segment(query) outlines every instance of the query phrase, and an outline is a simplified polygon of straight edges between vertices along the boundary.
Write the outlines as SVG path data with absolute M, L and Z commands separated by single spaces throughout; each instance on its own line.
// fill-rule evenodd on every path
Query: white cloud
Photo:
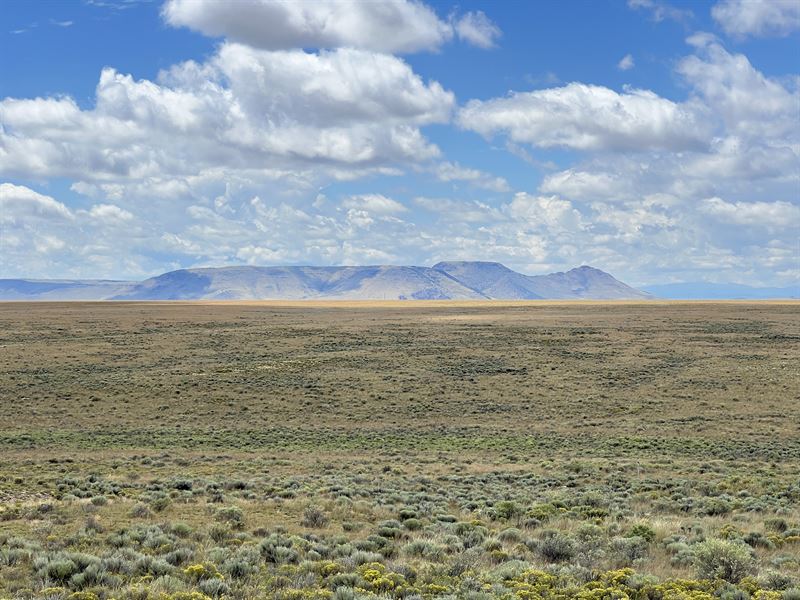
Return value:
M 173 199 L 181 197 L 188 197 L 192 195 L 192 184 L 204 179 L 203 174 L 199 176 L 182 179 L 164 179 L 157 177 L 151 177 L 123 184 L 119 183 L 91 183 L 83 181 L 77 181 L 71 185 L 70 189 L 82 195 L 94 198 L 103 198 L 111 200 L 119 200 L 125 197 L 139 198 L 143 197 Z
M 100 221 L 110 224 L 118 223 L 122 223 L 133 220 L 134 217 L 132 213 L 115 205 L 107 204 L 100 204 L 92 206 L 88 213 L 91 218 Z
M 50 235 L 38 235 L 32 239 L 32 243 L 37 253 L 44 255 L 59 251 L 65 248 L 66 244 L 63 239 Z
M 461 222 L 485 224 L 505 218 L 499 210 L 485 203 L 474 201 L 455 200 L 450 198 L 434 198 L 421 196 L 414 199 L 414 204 L 430 212 L 436 213 L 449 222 Z
M 782 201 L 770 202 L 729 202 L 717 197 L 703 199 L 700 210 L 704 213 L 722 221 L 747 227 L 760 226 L 774 228 L 782 228 L 796 230 L 800 227 L 800 207 L 789 202 Z
M 236 253 L 236 257 L 248 264 L 254 265 L 269 264 L 274 264 L 286 260 L 287 254 L 283 251 L 262 246 L 248 245 L 239 249 Z
M 349 209 L 346 214 L 346 224 L 351 232 L 355 229 L 368 229 L 375 223 L 375 221 L 366 210 Z
M 562 171 L 546 175 L 539 187 L 539 191 L 552 194 L 559 194 L 569 198 L 583 201 L 590 200 L 596 200 L 600 198 L 613 199 L 617 197 L 626 197 L 633 191 L 627 179 L 610 172 L 591 172 L 572 169 Z
M 754 183 L 758 180 L 767 179 L 783 180 L 787 182 L 800 181 L 800 159 L 790 143 L 777 140 L 749 140 L 737 136 L 718 137 L 713 141 L 710 153 L 687 156 L 683 162 L 684 175 L 707 181 L 717 181 L 721 183 L 733 183 L 738 180 Z
M 713 109 L 713 114 L 722 119 L 727 135 L 746 136 L 756 141 L 768 139 L 792 137 L 800 142 L 800 122 L 797 118 L 798 103 L 800 103 L 800 91 L 791 92 L 779 82 L 766 77 L 754 67 L 743 54 L 729 54 L 722 45 L 711 35 L 699 33 L 686 40 L 697 49 L 697 54 L 686 57 L 677 66 L 678 73 L 683 76 L 705 103 Z
M 592 207 L 595 214 L 593 221 L 594 225 L 601 224 L 612 226 L 606 235 L 610 239 L 622 244 L 630 244 L 655 238 L 661 231 L 671 228 L 677 224 L 678 219 L 662 206 L 652 202 L 632 202 L 622 205 L 610 205 L 603 203 L 595 203 Z
M 444 90 L 437 82 L 424 83 L 405 62 L 395 57 L 352 49 L 341 49 L 315 54 L 297 51 L 263 52 L 240 45 L 226 44 L 220 50 L 214 64 L 229 83 L 230 90 L 250 116 L 266 110 L 266 118 L 287 118 L 304 123 L 326 126 L 378 121 L 422 124 L 448 121 L 454 100 L 453 94 Z M 195 74 L 193 64 L 183 71 L 173 70 L 173 78 L 180 84 Z
M 98 205 L 90 211 L 72 210 L 59 200 L 22 185 L 2 183 L 0 187 L 0 277 L 20 276 L 25 277 L 45 276 L 63 278 L 81 274 L 85 277 L 94 277 L 105 270 L 98 260 L 98 254 L 104 255 L 109 262 L 124 262 L 128 259 L 125 250 L 127 236 L 135 236 L 138 228 L 132 223 L 115 236 L 108 227 L 114 225 L 108 219 L 112 216 L 111 207 Z M 114 206 L 118 216 L 133 215 Z
M 517 192 L 508 207 L 508 211 L 512 216 L 525 222 L 526 225 L 533 225 L 544 226 L 552 231 L 581 229 L 583 227 L 580 213 L 575 209 L 570 201 L 554 196 L 536 196 L 523 192 Z
M 97 85 L 95 109 L 81 110 L 71 98 L 7 99 L 0 101 L 0 172 L 25 177 L 71 177 L 85 184 L 133 184 L 172 193 L 186 193 L 177 188 L 200 176 L 233 177 L 237 172 L 244 180 L 308 180 L 325 175 L 337 179 L 436 158 L 439 148 L 427 141 L 418 127 L 427 124 L 448 121 L 455 97 L 435 82 L 425 83 L 399 58 L 346 48 L 313 55 L 302 51 L 268 52 L 227 43 L 206 63 L 185 62 L 162 74 L 160 83 L 139 80 L 105 68 Z
M 316 190 L 305 198 L 289 203 L 263 195 L 217 203 L 213 198 L 169 201 L 176 214 L 128 205 L 95 204 L 92 209 L 71 211 L 72 218 L 64 218 L 58 208 L 46 220 L 33 211 L 17 215 L 14 225 L 4 225 L 0 269 L 3 276 L 120 277 L 139 278 L 179 267 L 236 264 L 357 264 L 374 263 L 429 264 L 447 258 L 498 260 L 530 274 L 562 270 L 584 263 L 594 264 L 634 283 L 642 273 L 668 273 L 679 279 L 701 279 L 713 276 L 729 280 L 753 270 L 752 283 L 790 277 L 796 270 L 792 223 L 798 221 L 798 207 L 793 203 L 710 199 L 694 202 L 662 193 L 614 202 L 592 201 L 577 204 L 560 195 L 519 192 L 509 201 L 479 202 L 455 198 L 416 197 L 412 205 L 424 218 L 390 197 L 372 193 L 348 198 L 339 204 L 329 199 L 321 209 L 314 209 Z M 39 200 L 34 190 L 8 184 L 0 189 Z M 751 232 L 759 230 L 769 232 L 768 239 Z M 170 255 L 170 264 L 165 264 L 163 254 Z
M 756 37 L 777 36 L 784 36 L 794 31 L 800 30 L 800 3 L 795 0 L 722 0 L 713 6 L 711 12 L 714 19 L 727 34 L 737 37 L 752 36 Z
M 72 212 L 62 203 L 49 196 L 41 194 L 27 187 L 3 182 L 0 186 L 0 223 L 12 223 L 21 218 L 55 219 L 60 220 L 70 220 L 74 218 Z
M 675 21 L 681 23 L 686 23 L 695 16 L 690 9 L 680 9 L 666 2 L 655 0 L 628 0 L 628 7 L 632 9 L 640 9 L 648 11 L 654 21 L 660 22 L 666 19 Z
M 472 100 L 459 112 L 458 122 L 462 128 L 473 130 L 485 136 L 503 131 L 513 142 L 528 143 L 541 147 L 565 147 L 583 150 L 640 150 L 657 149 L 678 150 L 702 147 L 708 141 L 709 131 L 704 120 L 698 115 L 697 107 L 676 103 L 645 90 L 630 90 L 621 94 L 604 87 L 571 82 L 566 86 L 523 93 L 514 92 L 507 97 L 484 101 Z
M 501 34 L 499 27 L 494 23 L 481 11 L 467 13 L 458 19 L 455 24 L 455 30 L 459 38 L 465 40 L 475 46 L 486 49 L 494 47 Z
M 800 94 L 778 80 L 765 77 L 743 55 L 728 53 L 713 35 L 696 33 L 688 40 L 696 52 L 677 63 L 676 69 L 688 85 L 690 98 L 683 106 L 701 116 L 707 143 L 703 146 L 675 151 L 652 150 L 631 154 L 596 152 L 588 159 L 569 168 L 545 176 L 539 188 L 539 192 L 559 194 L 567 198 L 584 201 L 609 200 L 629 202 L 657 192 L 664 192 L 693 203 L 711 196 L 747 201 L 755 195 L 783 200 L 795 198 L 800 179 L 800 122 L 797 118 Z M 586 124 L 587 135 L 594 131 L 592 124 Z
M 633 57 L 631 54 L 627 54 L 618 62 L 617 67 L 619 70 L 626 71 L 631 69 L 635 66 L 635 62 Z
M 249 0 L 237 3 L 234 11 L 225 3 L 214 0 L 169 0 L 162 9 L 163 18 L 172 26 L 185 26 L 207 35 L 223 37 L 263 49 L 323 48 L 350 47 L 388 53 L 404 53 L 437 49 L 452 38 L 453 30 L 451 25 L 439 19 L 432 9 L 420 2 L 405 0 L 383 0 L 379 2 L 352 0 L 315 0 L 311 1 Z
M 436 165 L 435 172 L 438 179 L 445 182 L 458 181 L 465 181 L 476 187 L 497 192 L 505 192 L 510 191 L 510 187 L 508 183 L 504 178 L 493 175 L 477 169 L 467 168 L 453 162 L 445 161 Z
M 342 202 L 342 206 L 346 208 L 359 210 L 369 214 L 388 215 L 402 213 L 408 210 L 404 205 L 397 201 L 380 194 L 364 194 L 349 197 Z

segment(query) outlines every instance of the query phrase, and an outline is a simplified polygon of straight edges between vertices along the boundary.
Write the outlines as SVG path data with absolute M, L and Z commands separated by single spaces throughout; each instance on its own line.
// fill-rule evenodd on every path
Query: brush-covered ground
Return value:
M 670 600 L 800 600 L 800 305 L 796 303 L 650 303 L 294 304 L 146 304 L 128 303 L 0 304 L 0 598 L 158 600 L 263 599 Z

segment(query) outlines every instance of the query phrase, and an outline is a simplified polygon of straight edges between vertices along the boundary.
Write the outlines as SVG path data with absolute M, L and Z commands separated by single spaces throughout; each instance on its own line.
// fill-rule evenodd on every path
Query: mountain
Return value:
M 518 273 L 499 263 L 471 261 L 451 261 L 437 263 L 433 268 L 445 272 L 488 297 L 507 299 L 648 299 L 650 295 L 622 283 L 609 274 L 598 269 L 587 266 L 582 266 L 569 271 L 539 276 L 529 276 Z
M 488 298 L 519 299 L 540 299 L 546 297 L 536 293 L 530 284 L 529 277 L 512 270 L 497 262 L 469 261 L 447 261 L 434 264 L 433 269 L 447 274 Z
M 562 273 L 539 276 L 527 276 L 511 270 L 498 262 L 440 262 L 433 267 L 404 266 L 292 267 L 254 267 L 250 266 L 186 269 L 169 272 L 140 282 L 82 281 L 0 280 L 0 300 L 196 300 L 277 299 L 292 300 L 315 299 L 348 300 L 395 299 L 644 299 L 651 296 L 626 285 L 600 270 L 585 266 Z
M 117 297 L 124 300 L 183 299 L 280 299 L 294 300 L 309 299 L 477 299 L 486 298 L 444 273 L 425 267 L 385 266 L 366 266 L 362 267 L 232 267 L 182 270 L 167 273 L 143 282 L 128 292 Z
M 651 299 L 650 295 L 621 282 L 606 272 L 589 266 L 583 266 L 566 271 L 542 276 L 533 276 L 529 278 L 535 282 L 535 288 L 540 295 L 547 298 L 606 299 Z
M 671 299 L 772 299 L 800 298 L 800 284 L 787 287 L 755 287 L 739 284 L 719 284 L 699 282 L 692 283 L 676 283 L 646 286 L 644 290 L 660 298 Z
M 111 299 L 128 291 L 139 283 L 135 282 L 101 280 L 39 280 L 17 279 L 0 279 L 0 300 L 104 300 Z

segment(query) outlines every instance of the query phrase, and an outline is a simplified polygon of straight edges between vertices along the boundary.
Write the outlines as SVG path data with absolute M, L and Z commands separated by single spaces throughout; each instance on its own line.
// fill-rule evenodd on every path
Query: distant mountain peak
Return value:
M 436 264 L 433 268 L 444 272 L 478 292 L 491 298 L 502 299 L 644 299 L 650 296 L 617 280 L 611 275 L 587 264 L 568 271 L 537 276 L 524 275 L 496 262 L 472 261 L 443 261 Z

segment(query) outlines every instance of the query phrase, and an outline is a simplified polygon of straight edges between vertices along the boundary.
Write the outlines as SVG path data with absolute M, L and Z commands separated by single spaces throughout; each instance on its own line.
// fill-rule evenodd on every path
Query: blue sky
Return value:
M 800 5 L 794 2 L 745 0 L 677 3 L 643 0 L 596 2 L 438 2 L 319 0 L 312 3 L 253 0 L 226 4 L 210 0 L 47 2 L 5 1 L 0 35 L 0 277 L 141 278 L 176 268 L 236 264 L 430 264 L 445 259 L 496 260 L 532 275 L 590 263 L 636 285 L 678 281 L 710 281 L 784 286 L 800 277 L 800 78 Z

